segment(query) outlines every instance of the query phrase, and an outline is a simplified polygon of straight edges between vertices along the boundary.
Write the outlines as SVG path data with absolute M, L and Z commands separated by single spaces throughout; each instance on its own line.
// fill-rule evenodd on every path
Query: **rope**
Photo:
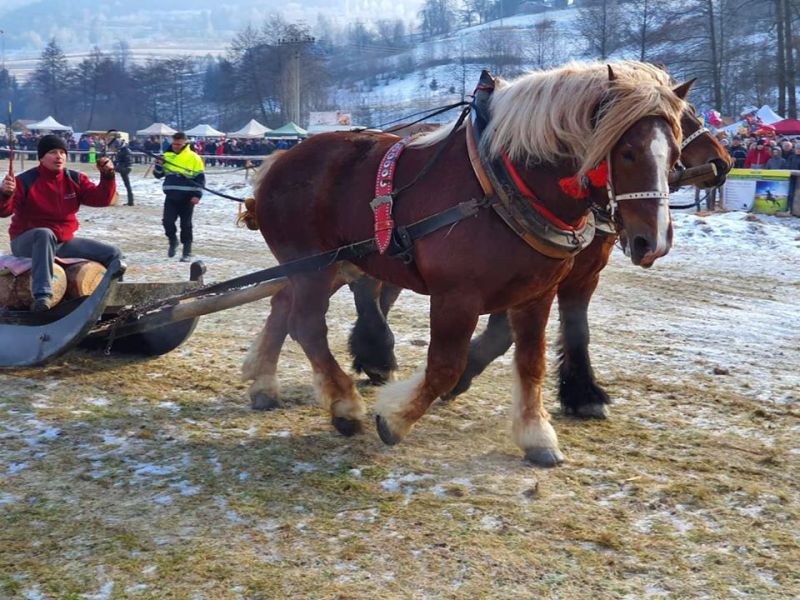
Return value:
M 175 174 L 182 177 L 198 189 L 202 189 L 214 195 L 227 199 L 241 203 L 244 203 L 246 199 L 233 196 L 214 190 L 198 183 L 185 175 L 177 173 Z M 184 167 L 155 154 L 146 151 L 143 153 L 162 161 L 166 164 L 169 164 L 176 168 L 193 173 L 195 172 L 191 169 Z
M 458 102 L 435 109 L 430 109 L 423 111 L 419 111 L 403 117 L 385 122 L 375 126 L 356 129 L 353 131 L 363 131 L 369 129 L 377 129 L 382 130 L 386 126 L 395 123 L 402 123 L 402 125 L 386 130 L 387 133 L 419 123 L 431 117 L 443 113 L 460 106 L 467 106 L 471 103 L 463 100 Z M 404 121 L 418 115 L 423 115 L 421 118 L 411 123 L 405 123 Z

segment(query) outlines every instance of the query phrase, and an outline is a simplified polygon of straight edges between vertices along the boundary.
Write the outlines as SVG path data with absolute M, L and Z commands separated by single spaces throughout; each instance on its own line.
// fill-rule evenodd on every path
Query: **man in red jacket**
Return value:
M 759 139 L 756 143 L 756 145 L 749 150 L 744 164 L 744 168 L 749 169 L 761 169 L 765 168 L 767 161 L 770 159 L 771 153 L 766 139 Z
M 100 184 L 94 185 L 85 174 L 65 170 L 67 148 L 63 139 L 53 134 L 41 137 L 37 147 L 39 166 L 23 173 L 15 178 L 9 174 L 5 178 L 0 189 L 0 217 L 12 216 L 9 232 L 12 254 L 19 257 L 30 257 L 32 261 L 31 290 L 34 298 L 31 311 L 44 311 L 52 306 L 53 257 L 72 258 L 83 258 L 99 262 L 106 266 L 123 255 L 117 247 L 90 239 L 73 237 L 79 226 L 76 215 L 81 204 L 98 208 L 111 205 L 116 192 L 114 166 L 108 158 L 97 160 L 97 167 L 101 175 Z

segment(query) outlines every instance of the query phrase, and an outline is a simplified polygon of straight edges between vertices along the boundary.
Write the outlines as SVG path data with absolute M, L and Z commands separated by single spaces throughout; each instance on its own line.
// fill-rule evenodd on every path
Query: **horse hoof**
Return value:
M 595 403 L 591 404 L 587 404 L 579 406 L 575 410 L 575 415 L 580 418 L 589 419 L 594 419 L 603 420 L 608 419 L 610 415 L 610 411 L 607 404 L 600 404 Z
M 398 444 L 402 439 L 401 437 L 394 434 L 389 427 L 388 422 L 381 415 L 376 415 L 376 426 L 380 439 L 386 444 L 392 446 Z
M 362 424 L 360 420 L 356 419 L 349 419 L 342 417 L 332 417 L 332 424 L 339 433 L 347 437 L 349 437 L 362 432 Z
M 548 448 L 532 448 L 525 451 L 525 459 L 534 465 L 545 468 L 551 468 L 559 465 L 564 462 L 564 458 L 562 454 L 558 449 Z
M 251 396 L 251 407 L 256 410 L 265 410 L 265 411 L 277 409 L 283 406 L 281 401 L 276 397 L 263 392 L 257 392 Z
M 363 368 L 364 373 L 368 376 L 371 385 L 382 386 L 394 380 L 394 373 L 392 370 L 374 369 Z

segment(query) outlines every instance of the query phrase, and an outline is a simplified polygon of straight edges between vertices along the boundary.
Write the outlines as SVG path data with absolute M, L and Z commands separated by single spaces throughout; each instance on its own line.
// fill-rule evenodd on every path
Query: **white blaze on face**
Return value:
M 667 138 L 661 128 L 657 128 L 654 133 L 654 138 L 649 147 L 654 160 L 656 183 L 654 190 L 669 194 L 669 186 L 668 182 L 670 146 Z M 671 216 L 670 215 L 668 199 L 659 200 L 657 231 L 657 243 L 654 253 L 658 256 L 663 255 L 668 249 L 668 233 Z

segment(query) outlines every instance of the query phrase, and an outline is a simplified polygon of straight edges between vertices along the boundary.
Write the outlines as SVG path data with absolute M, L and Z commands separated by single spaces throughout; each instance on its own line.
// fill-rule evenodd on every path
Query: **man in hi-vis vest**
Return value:
M 192 219 L 194 206 L 199 203 L 205 183 L 204 164 L 202 158 L 192 151 L 187 142 L 187 135 L 180 131 L 172 136 L 171 150 L 165 151 L 164 156 L 155 159 L 154 176 L 159 179 L 165 178 L 162 188 L 166 195 L 162 221 L 166 235 L 169 241 L 168 256 L 174 258 L 178 245 L 176 220 L 180 219 L 180 242 L 183 244 L 181 262 L 189 262 L 193 256 L 192 251 L 193 236 L 192 231 Z

